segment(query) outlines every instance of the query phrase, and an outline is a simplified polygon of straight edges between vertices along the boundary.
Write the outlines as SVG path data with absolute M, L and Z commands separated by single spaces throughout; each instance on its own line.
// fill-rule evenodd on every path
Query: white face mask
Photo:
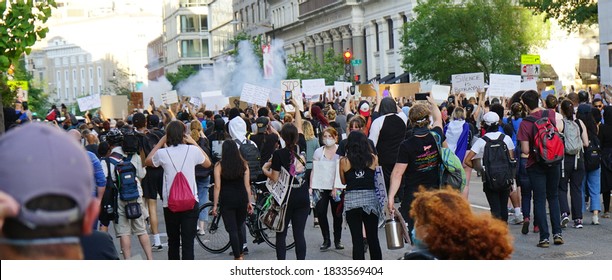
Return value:
M 324 144 L 327 146 L 332 146 L 336 144 L 335 140 L 330 138 L 327 138 L 323 140 Z

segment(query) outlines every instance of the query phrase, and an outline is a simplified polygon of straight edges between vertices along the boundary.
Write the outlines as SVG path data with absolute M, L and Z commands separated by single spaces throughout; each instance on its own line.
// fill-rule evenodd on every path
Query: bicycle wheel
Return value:
M 266 244 L 275 249 L 276 249 L 276 232 L 267 227 L 262 221 L 261 217 L 262 217 L 266 211 L 260 210 L 257 216 L 257 226 L 260 233 Z M 289 250 L 295 247 L 295 240 L 294 240 L 292 227 L 290 222 L 288 226 L 286 240 L 286 249 Z
M 225 252 L 230 246 L 230 241 L 228 232 L 225 229 L 219 210 L 218 211 L 219 214 L 216 217 L 212 215 L 212 211 L 213 203 L 209 202 L 201 206 L 199 212 L 208 214 L 208 221 L 206 224 L 205 234 L 201 235 L 197 234 L 196 239 L 201 246 L 207 251 L 211 253 L 217 254 Z

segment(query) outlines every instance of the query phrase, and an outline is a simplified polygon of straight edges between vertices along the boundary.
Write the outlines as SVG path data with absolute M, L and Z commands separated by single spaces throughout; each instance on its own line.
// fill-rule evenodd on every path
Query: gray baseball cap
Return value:
M 13 197 L 20 205 L 19 215 L 15 218 L 26 226 L 33 229 L 40 226 L 45 227 L 70 224 L 82 218 L 93 197 L 92 192 L 94 188 L 93 171 L 91 162 L 85 151 L 67 133 L 62 130 L 47 124 L 37 123 L 29 123 L 8 132 L 0 138 L 0 190 Z M 77 205 L 71 209 L 54 211 L 39 209 L 28 209 L 27 203 L 36 198 L 48 195 L 55 195 L 71 198 Z

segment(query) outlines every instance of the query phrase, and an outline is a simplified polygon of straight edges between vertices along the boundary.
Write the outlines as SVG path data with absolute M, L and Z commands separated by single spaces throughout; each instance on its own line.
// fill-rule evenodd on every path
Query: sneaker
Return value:
M 599 216 L 596 214 L 595 213 L 592 217 L 592 223 L 590 224 L 594 225 L 598 225 L 600 224 L 599 221 Z
M 152 251 L 154 252 L 158 252 L 163 251 L 163 247 L 160 243 L 159 245 L 153 245 L 152 247 Z
M 345 248 L 343 244 L 342 243 L 338 241 L 339 242 L 335 242 L 335 249 L 340 250 L 341 250 Z
M 318 226 L 319 228 L 319 223 L 318 218 L 315 218 L 314 221 L 313 227 L 317 228 Z
M 602 218 L 611 218 L 611 216 L 609 212 L 605 212 L 602 214 Z
M 544 248 L 549 248 L 550 244 L 548 239 L 543 239 L 545 240 L 540 240 L 538 244 L 537 243 L 537 247 Z
M 330 240 L 323 240 L 325 241 L 321 244 L 320 249 L 320 251 L 326 251 L 331 247 L 331 243 Z
M 514 216 L 514 209 L 512 208 L 508 208 L 508 215 L 510 216 Z
M 539 226 L 535 225 L 534 224 L 533 231 L 535 233 L 539 233 Z
M 553 243 L 556 245 L 560 245 L 564 244 L 564 242 L 561 234 L 554 234 L 553 239 Z
M 513 224 L 518 225 L 518 224 L 522 224 L 524 221 L 522 214 L 517 215 L 519 216 L 514 216 L 514 218 L 512 220 Z
M 197 231 L 197 235 L 202 236 L 206 234 L 206 231 L 202 229 L 201 229 Z
M 568 223 L 569 223 L 570 220 L 567 214 L 564 213 L 562 216 L 561 224 L 561 228 L 566 228 Z
M 246 247 L 243 247 L 242 252 L 243 255 L 247 255 L 249 254 L 249 250 L 248 247 L 244 246 Z
M 529 226 L 530 222 L 529 218 L 524 218 L 522 226 L 521 233 L 525 235 L 528 234 L 529 230 Z
M 575 218 L 573 227 L 578 229 L 582 229 L 583 228 L 582 219 L 576 219 Z

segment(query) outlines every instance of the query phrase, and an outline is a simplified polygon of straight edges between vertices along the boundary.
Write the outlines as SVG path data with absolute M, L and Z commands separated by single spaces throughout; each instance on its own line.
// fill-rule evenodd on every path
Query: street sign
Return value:
M 351 64 L 355 66 L 358 65 L 362 64 L 362 60 L 360 59 L 353 59 L 351 62 Z
M 535 64 L 539 65 L 541 63 L 540 60 L 540 55 L 533 55 L 523 54 L 525 55 L 521 55 L 521 64 Z
M 522 64 L 521 67 L 521 76 L 539 76 L 540 74 L 540 65 L 538 64 Z

